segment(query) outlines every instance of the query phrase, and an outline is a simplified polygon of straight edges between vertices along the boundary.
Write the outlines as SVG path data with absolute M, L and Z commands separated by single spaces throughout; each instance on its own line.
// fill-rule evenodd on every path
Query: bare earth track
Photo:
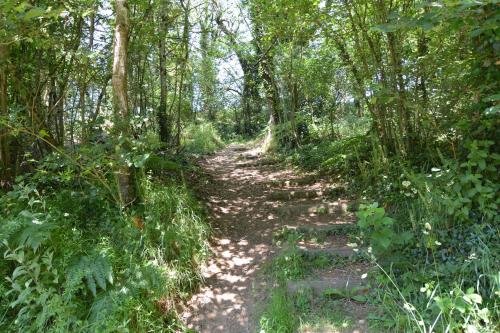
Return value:
M 272 245 L 272 233 L 286 226 L 315 227 L 319 228 L 341 223 L 352 223 L 352 217 L 344 211 L 347 203 L 344 199 L 326 205 L 333 208 L 333 214 L 317 214 L 313 207 L 326 204 L 322 199 L 326 184 L 310 176 L 300 175 L 260 157 L 257 149 L 252 149 L 241 146 L 232 145 L 214 155 L 206 157 L 200 162 L 201 167 L 209 174 L 211 180 L 200 189 L 204 193 L 209 210 L 209 221 L 214 231 L 212 246 L 213 255 L 204 269 L 205 284 L 191 299 L 183 316 L 188 326 L 199 333 L 257 333 L 259 311 L 265 299 L 268 287 L 261 270 L 278 249 Z M 364 328 L 345 331 L 347 332 L 365 332 Z

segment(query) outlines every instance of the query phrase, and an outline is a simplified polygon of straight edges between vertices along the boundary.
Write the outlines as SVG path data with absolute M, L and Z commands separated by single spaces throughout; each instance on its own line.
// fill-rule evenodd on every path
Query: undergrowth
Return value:
M 220 137 L 218 131 L 212 124 L 207 122 L 208 123 L 191 124 L 184 130 L 183 135 L 183 146 L 186 152 L 191 153 L 198 154 L 202 154 L 213 153 L 217 150 L 224 146 L 224 143 Z
M 385 312 L 371 317 L 381 330 L 394 330 L 400 332 L 486 332 L 497 332 L 500 328 L 500 248 L 498 241 L 500 234 L 498 209 L 500 204 L 500 185 L 498 181 L 500 157 L 492 140 L 465 140 L 459 156 L 452 158 L 439 154 L 423 156 L 418 160 L 401 162 L 397 157 L 388 158 L 382 153 L 369 135 L 339 138 L 335 141 L 307 144 L 293 150 L 284 150 L 280 153 L 290 162 L 306 170 L 316 171 L 335 176 L 349 184 L 349 189 L 364 203 L 357 214 L 363 233 L 359 240 L 361 244 L 368 246 L 373 260 L 379 267 L 379 273 L 373 277 L 378 284 L 376 301 Z
M 180 332 L 184 327 L 176 318 L 176 304 L 188 296 L 201 280 L 199 266 L 208 253 L 207 240 L 209 230 L 204 221 L 202 211 L 180 178 L 169 182 L 153 176 L 140 177 L 140 187 L 143 199 L 132 211 L 125 212 L 113 201 L 105 187 L 56 154 L 50 155 L 36 166 L 36 170 L 18 179 L 12 190 L 0 197 L 0 246 L 3 256 L 0 260 L 0 274 L 5 277 L 0 283 L 0 332 Z M 101 168 L 106 165 L 106 156 L 95 154 L 96 165 Z

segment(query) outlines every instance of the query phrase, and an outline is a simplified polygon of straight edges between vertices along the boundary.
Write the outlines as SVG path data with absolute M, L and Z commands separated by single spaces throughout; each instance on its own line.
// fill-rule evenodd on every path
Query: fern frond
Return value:
M 84 279 L 87 287 L 92 293 L 94 297 L 97 295 L 97 287 L 105 291 L 108 283 L 113 284 L 112 272 L 112 268 L 108 259 L 100 253 L 95 253 L 88 256 L 83 256 L 76 260 L 74 265 L 69 267 L 66 283 L 66 290 L 70 295 L 77 289 Z

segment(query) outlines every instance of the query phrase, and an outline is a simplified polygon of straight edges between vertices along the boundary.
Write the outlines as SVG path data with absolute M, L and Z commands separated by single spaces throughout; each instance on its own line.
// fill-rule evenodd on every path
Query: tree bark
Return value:
M 160 100 L 157 114 L 159 126 L 159 135 L 160 141 L 166 144 L 170 141 L 170 127 L 168 119 L 167 110 L 167 83 L 166 60 L 165 39 L 164 29 L 166 29 L 166 18 L 163 14 L 160 21 L 161 23 L 159 35 L 159 60 L 160 82 Z
M 79 104 L 81 120 L 81 141 L 83 144 L 86 140 L 87 133 L 86 128 L 86 123 L 85 119 L 86 111 L 86 104 L 87 84 L 88 86 L 87 77 L 88 69 L 89 65 L 89 61 L 88 57 L 85 57 L 83 65 L 83 69 L 81 85 L 79 93 Z M 94 12 L 90 15 L 89 36 L 89 52 L 92 52 L 93 48 L 94 41 L 95 21 L 95 14 Z
M 179 85 L 179 95 L 178 104 L 176 126 L 177 124 L 176 142 L 177 150 L 181 149 L 180 148 L 181 142 L 181 117 L 182 105 L 184 89 L 184 85 L 185 73 L 187 68 L 187 64 L 189 57 L 189 8 L 190 4 L 189 0 L 185 5 L 183 0 L 181 0 L 181 5 L 184 11 L 183 28 L 182 40 L 183 46 L 183 55 L 181 67 L 181 75 Z
M 114 41 L 113 61 L 112 84 L 113 89 L 114 125 L 117 142 L 116 147 L 116 151 L 119 158 L 130 149 L 128 142 L 131 132 L 129 121 L 129 114 L 127 90 L 127 57 L 129 22 L 127 0 L 115 0 L 115 11 L 116 17 Z M 124 161 L 120 161 L 118 169 L 116 173 L 120 200 L 123 206 L 127 206 L 134 202 L 136 198 L 135 184 L 132 170 Z
M 9 144 L 9 132 L 7 127 L 0 122 L 0 188 L 8 185 L 11 179 L 11 164 Z M 7 73 L 7 57 L 8 53 L 7 46 L 0 44 L 0 117 L 8 117 Z

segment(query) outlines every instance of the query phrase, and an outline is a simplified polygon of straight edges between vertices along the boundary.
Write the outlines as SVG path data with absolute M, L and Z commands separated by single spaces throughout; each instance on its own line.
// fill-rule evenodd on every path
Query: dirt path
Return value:
M 272 246 L 272 233 L 285 225 L 305 224 L 324 225 L 333 223 L 331 216 L 308 214 L 287 213 L 287 207 L 292 207 L 300 204 L 305 206 L 320 201 L 316 198 L 309 197 L 283 201 L 273 197 L 272 193 L 281 191 L 298 194 L 321 189 L 321 183 L 306 184 L 294 187 L 287 183 L 282 187 L 283 182 L 305 178 L 289 170 L 283 169 L 276 165 L 267 165 L 258 155 L 258 151 L 232 145 L 212 156 L 206 157 L 200 164 L 213 180 L 204 187 L 210 211 L 210 222 L 215 232 L 212 247 L 214 253 L 203 273 L 207 283 L 192 298 L 189 305 L 190 310 L 184 314 L 184 319 L 188 326 L 200 333 L 256 333 L 258 324 L 258 304 L 262 302 L 265 295 L 266 285 L 260 270 L 276 249 Z

